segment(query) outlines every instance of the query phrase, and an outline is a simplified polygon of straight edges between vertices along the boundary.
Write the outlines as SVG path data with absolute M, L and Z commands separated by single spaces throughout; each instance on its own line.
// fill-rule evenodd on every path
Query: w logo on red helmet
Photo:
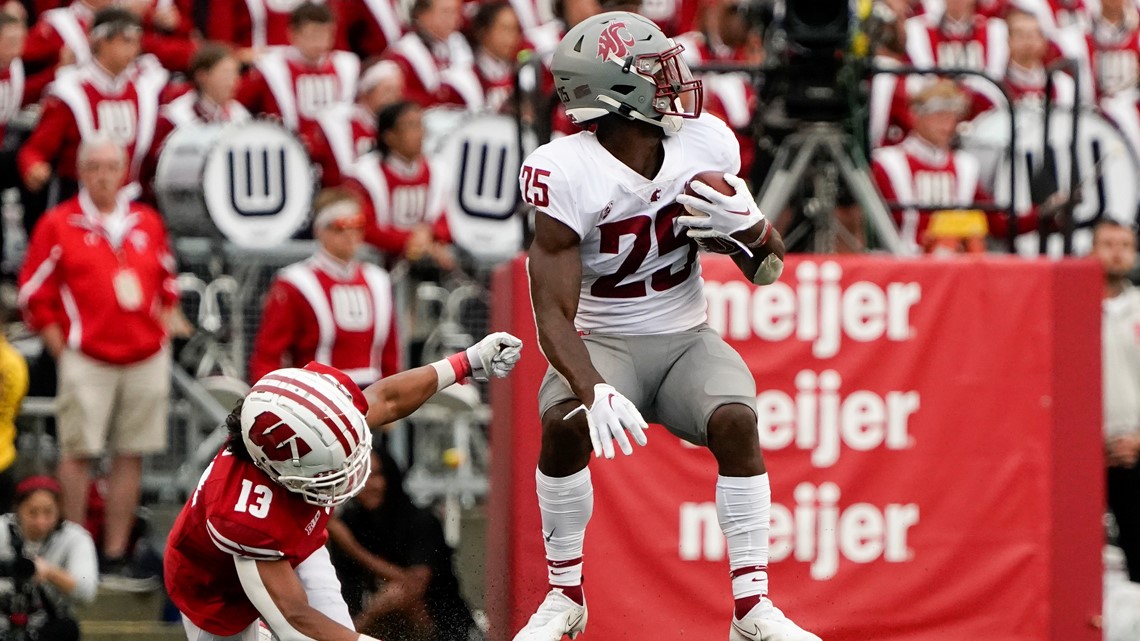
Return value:
M 620 58 L 627 56 L 631 48 L 635 43 L 635 39 L 629 31 L 624 22 L 611 22 L 602 32 L 599 38 L 598 49 L 598 57 L 602 59 L 608 59 L 611 54 L 615 55 Z
M 266 411 L 257 416 L 249 431 L 249 438 L 251 442 L 260 448 L 267 459 L 276 462 L 281 462 L 303 457 L 312 451 L 311 446 L 303 440 L 299 439 L 295 431 L 277 416 L 271 412 Z

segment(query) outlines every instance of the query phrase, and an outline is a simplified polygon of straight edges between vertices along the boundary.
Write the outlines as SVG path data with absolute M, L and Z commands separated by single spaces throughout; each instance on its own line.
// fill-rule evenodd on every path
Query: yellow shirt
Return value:
M 20 405 L 28 390 L 29 380 L 28 366 L 23 356 L 7 340 L 0 336 L 0 471 L 8 469 L 16 458 L 15 440 L 16 436 L 15 419 L 19 412 Z

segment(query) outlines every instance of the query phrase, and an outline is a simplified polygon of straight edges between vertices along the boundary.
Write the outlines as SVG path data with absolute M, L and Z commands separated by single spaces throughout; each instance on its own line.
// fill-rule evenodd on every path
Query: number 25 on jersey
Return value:
M 674 222 L 684 211 L 680 205 L 671 204 L 657 211 L 655 215 L 641 214 L 604 223 L 598 225 L 600 236 L 599 253 L 614 255 L 621 254 L 621 237 L 632 236 L 633 240 L 625 259 L 612 274 L 601 276 L 592 284 L 590 292 L 595 297 L 624 299 L 646 297 L 649 288 L 657 292 L 663 292 L 679 285 L 689 279 L 698 251 L 696 244 L 682 231 L 676 232 Z M 522 171 L 524 200 L 536 207 L 549 207 L 549 188 L 544 179 L 551 175 L 549 171 L 524 165 Z M 644 261 L 649 257 L 654 241 L 657 245 L 657 255 L 663 257 L 679 250 L 685 251 L 684 260 L 679 270 L 674 271 L 675 261 L 648 274 L 641 274 Z M 634 275 L 642 275 L 639 280 L 629 280 Z

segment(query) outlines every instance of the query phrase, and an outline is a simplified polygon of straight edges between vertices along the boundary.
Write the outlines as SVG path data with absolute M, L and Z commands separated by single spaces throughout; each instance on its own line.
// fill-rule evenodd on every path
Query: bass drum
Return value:
M 196 124 L 179 127 L 169 136 L 159 155 L 154 186 L 157 200 L 171 233 L 178 236 L 222 238 L 244 248 L 269 248 L 292 238 L 308 219 L 315 190 L 315 174 L 306 150 L 294 135 L 277 124 L 266 121 Z
M 434 159 L 433 171 L 446 172 L 445 197 L 445 210 L 448 223 L 455 245 L 482 266 L 492 266 L 512 258 L 522 249 L 524 221 L 517 213 L 520 200 L 518 178 L 523 158 L 537 146 L 535 136 L 529 130 L 524 133 L 522 149 L 520 154 L 517 122 L 513 117 L 493 114 L 468 115 L 457 119 L 450 114 L 437 114 L 432 123 L 431 147 L 425 146 Z
M 1140 164 L 1124 137 L 1112 123 L 1093 111 L 1082 111 L 1078 116 L 1077 162 L 1081 200 L 1073 213 L 1077 229 L 1074 235 L 1074 254 L 1083 255 L 1091 251 L 1091 228 L 1101 219 L 1110 218 L 1130 227 L 1136 219 L 1140 196 L 1140 186 L 1136 178 L 1140 173 Z M 960 135 L 962 148 L 979 159 L 983 185 L 999 205 L 1008 206 L 1012 192 L 1017 212 L 1028 212 L 1032 205 L 1030 187 L 1033 173 L 1043 160 L 1044 118 L 1041 109 L 1025 107 L 1016 110 L 1016 185 L 1010 186 L 1009 112 L 1002 110 L 989 111 L 963 126 Z M 1070 192 L 1072 111 L 1057 109 L 1051 116 L 1049 140 L 1056 166 L 1056 184 L 1062 193 Z M 1030 233 L 1018 238 L 1017 251 L 1024 255 L 1037 255 L 1039 246 L 1037 233 Z M 1062 238 L 1056 233 L 1050 238 L 1049 255 L 1060 255 Z

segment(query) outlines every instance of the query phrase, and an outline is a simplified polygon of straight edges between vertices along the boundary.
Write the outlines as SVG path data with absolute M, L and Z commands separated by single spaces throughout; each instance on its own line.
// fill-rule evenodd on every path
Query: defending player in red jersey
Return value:
M 652 22 L 633 13 L 611 12 L 588 18 L 569 31 L 555 51 L 551 65 L 555 86 L 570 118 L 591 130 L 560 138 L 534 151 L 523 164 L 520 181 L 524 199 L 536 207 L 535 238 L 529 253 L 531 293 L 540 344 L 551 365 L 539 389 L 542 437 L 536 481 L 551 590 L 514 641 L 554 641 L 583 631 L 588 617 L 582 582 L 585 529 L 594 505 L 589 454 L 614 458 L 614 439 L 625 455 L 646 442 L 642 412 L 680 438 L 709 449 L 717 460 L 716 507 L 727 544 L 734 602 L 730 641 L 820 641 L 784 616 L 766 597 L 771 492 L 758 440 L 755 384 L 744 362 L 707 323 L 697 243 L 724 248 L 752 283 L 771 284 L 782 273 L 783 241 L 759 210 L 744 181 L 738 178 L 740 150 L 732 131 L 715 116 L 701 115 L 702 89 L 680 56 L 682 49 Z M 691 178 L 706 171 L 722 172 L 724 193 L 694 180 L 690 185 L 699 197 L 684 193 Z
M 359 492 L 370 473 L 371 429 L 408 416 L 439 390 L 470 377 L 480 380 L 507 375 L 519 359 L 522 342 L 509 334 L 497 333 L 444 360 L 385 378 L 361 392 L 343 372 L 314 362 L 303 368 L 278 369 L 261 378 L 226 420 L 230 438 L 202 476 L 200 483 L 173 526 L 165 556 L 165 582 L 170 597 L 182 613 L 184 626 L 191 641 L 256 641 L 260 618 L 281 641 L 368 641 L 371 637 L 356 634 L 326 549 L 326 525 L 333 509 Z

